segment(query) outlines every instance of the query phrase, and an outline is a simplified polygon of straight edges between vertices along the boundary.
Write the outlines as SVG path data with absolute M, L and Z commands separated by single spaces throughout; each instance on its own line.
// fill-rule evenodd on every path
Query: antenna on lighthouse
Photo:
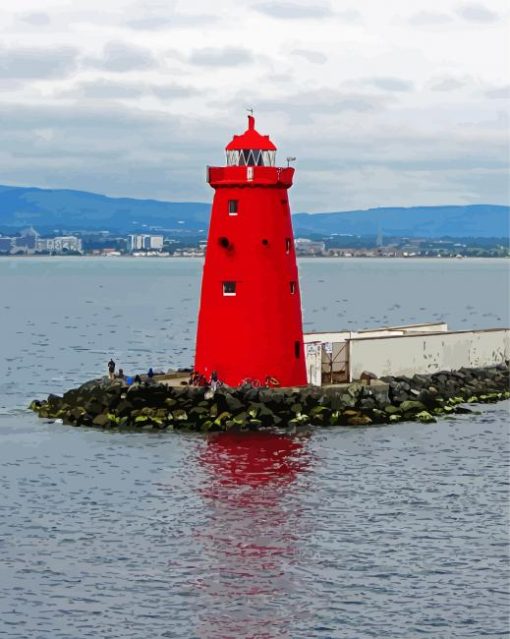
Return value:
M 253 108 L 248 108 L 246 109 L 253 117 L 254 112 Z
M 293 157 L 289 156 L 286 158 L 287 162 L 287 167 L 290 167 L 290 163 L 296 161 L 296 157 Z

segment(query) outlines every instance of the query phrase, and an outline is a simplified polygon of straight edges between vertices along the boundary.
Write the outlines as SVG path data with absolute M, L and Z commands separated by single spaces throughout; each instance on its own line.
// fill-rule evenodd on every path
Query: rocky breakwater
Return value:
M 75 426 L 89 426 L 107 429 L 217 431 L 291 427 L 298 425 L 334 426 L 339 425 L 354 426 L 389 423 L 412 420 L 428 423 L 436 421 L 436 417 L 447 414 L 472 412 L 471 405 L 510 398 L 509 365 L 500 365 L 495 367 L 442 372 L 431 375 L 416 375 L 412 377 L 396 377 L 372 380 L 370 384 L 354 383 L 347 385 L 285 389 L 271 389 L 243 386 L 236 388 L 223 387 L 212 393 L 208 388 L 188 386 L 173 387 L 157 382 L 128 385 L 121 381 L 100 379 L 88 382 L 59 396 L 53 394 L 43 401 L 34 400 L 29 407 L 41 417 Z

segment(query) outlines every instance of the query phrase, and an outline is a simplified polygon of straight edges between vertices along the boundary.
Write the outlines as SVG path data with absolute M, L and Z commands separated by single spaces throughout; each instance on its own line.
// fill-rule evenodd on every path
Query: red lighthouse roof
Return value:
M 255 130 L 255 119 L 252 115 L 248 115 L 248 129 L 241 135 L 234 135 L 233 139 L 226 147 L 226 151 L 230 151 L 252 149 L 256 149 L 264 151 L 276 151 L 276 146 L 273 144 L 268 135 L 262 135 Z

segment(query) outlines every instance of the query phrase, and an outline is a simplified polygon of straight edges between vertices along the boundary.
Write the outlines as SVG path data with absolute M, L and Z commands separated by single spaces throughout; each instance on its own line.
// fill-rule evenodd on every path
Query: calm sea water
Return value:
M 97 259 L 93 258 L 5 259 L 0 260 L 0 636 L 12 638 L 151 638 L 156 637 L 232 639 L 391 638 L 508 637 L 508 422 L 509 402 L 479 408 L 480 415 L 455 417 L 432 425 L 406 424 L 367 428 L 324 428 L 296 437 L 270 435 L 206 436 L 165 433 L 121 434 L 45 423 L 23 409 L 32 398 L 60 391 L 103 373 L 110 355 L 128 372 L 189 365 L 192 360 L 201 264 L 198 260 Z M 300 265 L 306 331 L 365 327 L 443 319 L 456 329 L 509 325 L 508 265 L 500 260 L 303 260 Z

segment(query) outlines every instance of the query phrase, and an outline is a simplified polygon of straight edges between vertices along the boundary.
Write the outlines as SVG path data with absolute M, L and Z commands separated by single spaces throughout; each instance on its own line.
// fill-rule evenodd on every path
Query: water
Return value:
M 104 372 L 110 354 L 129 372 L 155 367 L 188 365 L 192 358 L 201 263 L 197 260 L 125 260 L 85 258 L 17 259 L 0 259 L 0 636 L 12 638 L 128 638 L 179 637 L 223 639 L 391 638 L 508 637 L 508 402 L 482 407 L 477 416 L 460 416 L 427 426 L 413 423 L 367 428 L 326 428 L 293 437 L 271 435 L 205 436 L 167 433 L 113 433 L 48 424 L 23 409 L 30 399 L 69 387 Z M 508 326 L 508 268 L 504 261 L 364 260 L 303 260 L 300 265 L 306 330 L 353 328 L 444 319 L 454 328 Z

